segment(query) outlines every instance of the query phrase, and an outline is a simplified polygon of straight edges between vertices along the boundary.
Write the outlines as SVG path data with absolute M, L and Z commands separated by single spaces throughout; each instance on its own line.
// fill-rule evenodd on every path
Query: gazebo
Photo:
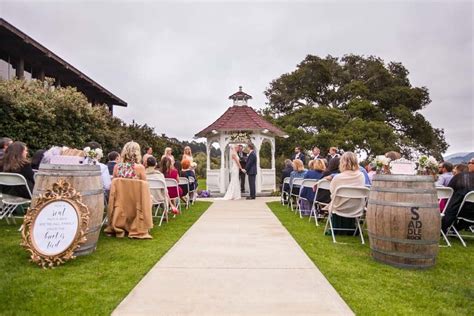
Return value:
M 198 133 L 197 132 L 196 137 L 205 137 L 207 141 L 207 190 L 216 193 L 225 193 L 230 182 L 229 169 L 229 144 L 246 144 L 250 142 L 254 144 L 257 158 L 257 166 L 256 193 L 271 192 L 276 189 L 275 164 L 275 137 L 288 137 L 283 131 L 266 120 L 251 107 L 246 103 L 253 97 L 242 91 L 242 87 L 239 87 L 239 91 L 228 97 L 233 101 L 233 105 L 213 123 Z M 259 155 L 261 147 L 266 142 L 270 143 L 271 153 L 271 169 L 262 169 Z M 221 152 L 220 163 L 220 169 L 211 169 L 211 148 L 215 142 L 218 144 Z M 248 192 L 248 182 L 246 182 L 246 187 Z

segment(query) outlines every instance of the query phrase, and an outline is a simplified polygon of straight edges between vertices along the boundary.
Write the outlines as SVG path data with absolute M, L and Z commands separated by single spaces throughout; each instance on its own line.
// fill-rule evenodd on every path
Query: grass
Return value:
M 113 310 L 150 269 L 179 239 L 206 210 L 212 204 L 208 202 L 198 202 L 188 211 L 160 227 L 155 226 L 151 232 L 153 240 L 132 240 L 127 238 L 119 239 L 101 235 L 99 241 L 97 250 L 91 255 L 80 257 L 54 269 L 44 270 L 29 262 L 29 257 L 27 252 L 19 246 L 21 238 L 17 225 L 7 225 L 4 220 L 0 222 L 0 314 L 11 315 L 110 315 Z
M 309 223 L 307 218 L 301 219 L 278 202 L 269 202 L 268 206 L 347 303 L 357 315 L 473 315 L 474 309 L 474 243 L 465 248 L 458 242 L 453 240 L 453 248 L 441 247 L 436 266 L 426 270 L 409 270 L 396 268 L 376 262 L 370 257 L 370 250 L 368 245 L 361 245 L 359 237 L 345 236 L 337 236 L 338 242 L 344 242 L 348 244 L 333 244 L 330 236 L 323 235 L 324 225 L 315 228 L 314 222 Z
M 207 190 L 206 178 L 199 178 L 198 181 L 198 190 Z

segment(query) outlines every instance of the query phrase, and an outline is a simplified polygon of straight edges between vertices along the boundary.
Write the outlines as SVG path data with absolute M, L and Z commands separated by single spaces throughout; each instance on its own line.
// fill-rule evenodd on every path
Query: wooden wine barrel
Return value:
M 436 191 L 432 176 L 388 175 L 375 175 L 371 187 L 366 218 L 372 255 L 375 260 L 399 267 L 408 268 L 426 268 L 434 266 L 439 249 L 440 227 L 441 223 Z
M 86 233 L 87 241 L 78 248 L 74 254 L 77 256 L 90 254 L 96 249 L 102 223 L 104 210 L 104 195 L 100 167 L 97 165 L 63 165 L 41 164 L 39 170 L 35 176 L 35 185 L 33 195 L 32 207 L 36 204 L 36 199 L 40 194 L 44 194 L 47 190 L 52 188 L 52 185 L 62 179 L 70 183 L 75 190 L 81 194 L 83 203 L 88 207 L 90 213 L 89 218 L 89 224 Z

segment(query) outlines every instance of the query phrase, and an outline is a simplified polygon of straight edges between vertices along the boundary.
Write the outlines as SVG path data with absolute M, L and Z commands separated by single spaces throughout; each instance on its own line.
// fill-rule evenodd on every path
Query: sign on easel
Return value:
M 85 232 L 86 232 L 89 220 L 89 212 L 87 206 L 82 203 L 80 194 L 66 182 L 61 180 L 52 186 L 45 194 L 38 197 L 35 207 L 28 210 L 24 220 L 24 228 L 22 232 L 23 239 L 22 244 L 31 254 L 31 260 L 44 268 L 54 267 L 76 257 L 72 254 L 82 244 L 86 242 Z

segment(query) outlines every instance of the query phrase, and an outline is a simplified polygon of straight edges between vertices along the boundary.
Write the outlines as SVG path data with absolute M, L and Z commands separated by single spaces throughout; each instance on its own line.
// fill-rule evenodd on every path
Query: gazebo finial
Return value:
M 239 88 L 239 92 L 242 92 L 242 86 L 240 84 Z

